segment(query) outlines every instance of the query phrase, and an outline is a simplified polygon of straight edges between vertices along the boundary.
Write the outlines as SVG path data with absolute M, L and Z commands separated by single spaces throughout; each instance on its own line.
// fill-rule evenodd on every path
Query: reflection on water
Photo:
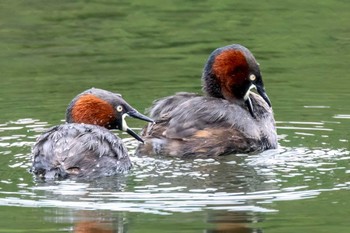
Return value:
M 290 150 L 282 150 L 246 157 L 241 163 L 221 161 L 203 160 L 190 162 L 178 160 L 172 161 L 148 158 L 146 164 L 138 158 L 132 158 L 135 165 L 134 171 L 125 177 L 124 176 L 105 178 L 93 182 L 85 183 L 67 180 L 50 183 L 39 183 L 34 186 L 18 185 L 18 190 L 14 192 L 0 192 L 8 197 L 0 199 L 2 205 L 56 207 L 64 208 L 106 210 L 138 212 L 161 214 L 168 214 L 174 212 L 187 212 L 200 211 L 204 209 L 213 210 L 264 212 L 272 212 L 277 211 L 260 204 L 286 200 L 295 200 L 315 197 L 321 192 L 349 188 L 349 182 L 341 183 L 325 184 L 323 177 L 338 170 L 347 171 L 347 167 L 339 167 L 338 161 L 350 160 L 349 151 L 323 151 L 319 150 L 307 151 L 302 149 Z M 303 185 L 283 187 L 283 183 L 300 176 L 303 180 Z M 314 180 L 321 182 L 314 187 Z M 316 189 L 318 185 L 322 185 L 322 189 Z M 228 170 L 233 174 L 227 175 Z M 133 183 L 137 185 L 129 186 Z
M 344 177 L 336 174 L 348 174 L 350 170 L 349 164 L 350 154 L 348 150 L 342 149 L 295 147 L 291 148 L 282 146 L 278 149 L 266 151 L 260 154 L 227 156 L 220 159 L 204 159 L 186 160 L 157 157 L 131 157 L 135 167 L 129 174 L 89 181 L 74 181 L 70 180 L 46 182 L 35 181 L 28 173 L 19 172 L 22 176 L 11 175 L 15 171 L 28 170 L 30 166 L 30 149 L 38 135 L 50 126 L 46 123 L 33 119 L 22 119 L 1 124 L 0 154 L 8 159 L 8 166 L 4 173 L 9 175 L 1 177 L 0 206 L 15 206 L 31 208 L 43 208 L 60 211 L 51 217 L 63 223 L 72 222 L 74 232 L 127 232 L 128 223 L 122 213 L 138 213 L 168 216 L 178 213 L 207 213 L 206 219 L 208 232 L 263 232 L 260 228 L 251 227 L 251 224 L 263 221 L 262 215 L 279 212 L 272 203 L 314 198 L 325 192 L 350 189 L 350 182 Z M 322 139 L 324 134 L 333 131 L 331 122 L 306 122 L 290 121 L 288 122 L 278 122 L 278 129 L 291 130 L 299 138 L 312 137 Z M 132 155 L 137 142 L 122 135 Z M 282 135 L 280 140 L 287 142 L 288 135 Z M 321 136 L 314 132 L 324 130 Z M 338 177 L 329 181 L 329 175 Z

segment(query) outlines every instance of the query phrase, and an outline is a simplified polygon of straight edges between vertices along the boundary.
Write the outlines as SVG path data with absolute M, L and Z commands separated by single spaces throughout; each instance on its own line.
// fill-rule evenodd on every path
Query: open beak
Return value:
M 124 118 L 127 116 L 128 116 L 142 120 L 149 122 L 155 123 L 154 122 L 151 118 L 150 118 L 144 115 L 133 109 L 133 110 L 130 111 L 124 114 L 123 115 L 122 129 L 130 135 L 139 141 L 143 143 L 144 143 L 143 139 L 130 128 L 128 127 Z
M 258 94 L 264 99 L 267 104 L 271 107 L 271 103 L 268 96 L 267 95 L 265 91 L 263 86 L 261 85 L 255 85 L 252 87 L 256 87 Z M 247 106 L 249 111 L 253 118 L 255 118 L 254 109 L 250 98 L 249 95 L 248 95 L 245 101 L 245 103 Z
M 128 129 L 127 127 L 126 132 L 137 140 L 143 143 L 144 143 L 143 139 L 131 129 L 129 127 Z

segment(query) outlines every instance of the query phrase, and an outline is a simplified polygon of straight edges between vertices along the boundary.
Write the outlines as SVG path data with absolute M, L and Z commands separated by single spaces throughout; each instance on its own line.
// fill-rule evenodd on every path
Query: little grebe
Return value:
M 203 89 L 205 96 L 192 93 L 180 93 L 155 101 L 150 110 L 150 117 L 154 119 L 157 124 L 149 124 L 144 128 L 142 133 L 145 143 L 137 147 L 136 155 L 166 155 L 178 157 L 198 157 L 217 156 L 235 153 L 259 152 L 277 147 L 277 137 L 274 119 L 270 101 L 265 91 L 259 66 L 251 52 L 246 48 L 238 44 L 235 44 L 219 48 L 212 52 L 204 68 L 202 76 Z M 251 92 L 252 87 L 256 89 L 258 94 Z
M 136 133 L 127 126 L 125 119 L 126 116 L 137 118 L 149 122 L 153 122 L 153 120 L 141 114 L 132 107 L 118 94 L 101 89 L 93 88 L 87 90 L 75 97 L 69 105 L 66 112 L 66 124 L 55 126 L 51 128 L 40 136 L 33 148 L 33 157 L 32 172 L 36 175 L 45 179 L 84 178 L 94 178 L 102 176 L 109 176 L 129 170 L 132 166 L 127 150 L 121 139 L 112 133 L 109 129 L 117 129 L 125 131 L 138 140 L 144 142 Z

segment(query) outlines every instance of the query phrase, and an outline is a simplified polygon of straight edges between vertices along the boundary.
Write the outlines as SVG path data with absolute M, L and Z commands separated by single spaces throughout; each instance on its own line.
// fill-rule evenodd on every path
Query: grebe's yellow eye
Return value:
M 122 112 L 123 108 L 120 104 L 119 106 L 116 107 L 118 108 L 116 108 L 118 112 Z
M 251 74 L 249 77 L 250 80 L 253 81 L 257 78 L 256 77 L 254 74 Z

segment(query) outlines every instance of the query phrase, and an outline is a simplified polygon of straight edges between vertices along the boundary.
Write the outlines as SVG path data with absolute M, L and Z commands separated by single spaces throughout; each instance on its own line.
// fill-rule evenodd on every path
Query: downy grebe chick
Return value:
M 192 93 L 180 93 L 155 101 L 150 110 L 150 115 L 158 124 L 149 124 L 144 128 L 142 135 L 146 141 L 143 145 L 139 145 L 136 154 L 141 155 L 166 155 L 180 157 L 198 157 L 217 156 L 235 153 L 259 152 L 277 147 L 277 137 L 274 119 L 270 101 L 265 91 L 259 66 L 251 52 L 246 48 L 238 44 L 235 44 L 219 48 L 212 52 L 204 68 L 202 76 L 202 84 L 205 97 Z M 258 94 L 251 92 L 252 87 L 256 89 Z
M 75 97 L 69 105 L 66 112 L 66 124 L 55 126 L 51 128 L 40 136 L 33 148 L 33 157 L 32 172 L 36 175 L 45 179 L 84 178 L 90 179 L 102 176 L 109 176 L 129 170 L 132 166 L 127 150 L 121 139 L 107 129 L 117 129 L 125 131 L 135 138 L 139 141 L 144 142 L 136 133 L 127 126 L 125 119 L 126 116 L 137 118 L 149 122 L 153 122 L 153 120 L 141 114 L 127 103 L 119 94 L 114 93 L 101 89 L 93 88 L 87 90 Z

